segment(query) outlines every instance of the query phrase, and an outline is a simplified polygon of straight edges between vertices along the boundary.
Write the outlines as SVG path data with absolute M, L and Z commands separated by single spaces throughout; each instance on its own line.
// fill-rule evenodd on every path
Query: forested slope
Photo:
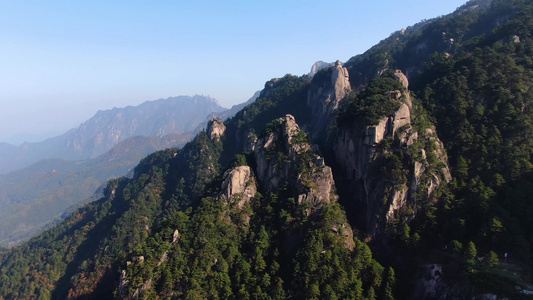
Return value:
M 103 199 L 78 210 L 64 222 L 20 247 L 4 251 L 0 257 L 0 295 L 7 299 L 44 298 L 63 299 L 146 298 L 301 299 L 475 299 L 529 298 L 522 290 L 531 290 L 532 219 L 531 102 L 533 5 L 528 1 L 515 0 L 471 1 L 453 14 L 427 21 L 391 35 L 366 53 L 318 72 L 314 77 L 289 75 L 268 81 L 257 100 L 225 122 L 215 120 L 182 149 L 170 149 L 150 155 L 138 165 L 133 178 L 110 181 Z

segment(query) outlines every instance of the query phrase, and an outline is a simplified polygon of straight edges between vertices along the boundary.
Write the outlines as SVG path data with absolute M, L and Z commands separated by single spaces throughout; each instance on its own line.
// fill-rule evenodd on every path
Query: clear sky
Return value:
M 12 138 L 25 133 L 41 137 L 55 135 L 77 126 L 100 110 L 139 104 L 145 101 L 174 96 L 200 94 L 213 96 L 225 107 L 245 101 L 256 91 L 262 89 L 267 80 L 287 74 L 302 75 L 308 73 L 313 63 L 320 60 L 331 62 L 338 59 L 344 61 L 363 52 L 392 33 L 422 20 L 450 13 L 467 0 L 385 0 L 381 1 L 345 0 L 246 0 L 148 1 L 122 0 L 50 1 L 0 0 L 0 141 L 20 142 L 20 138 Z

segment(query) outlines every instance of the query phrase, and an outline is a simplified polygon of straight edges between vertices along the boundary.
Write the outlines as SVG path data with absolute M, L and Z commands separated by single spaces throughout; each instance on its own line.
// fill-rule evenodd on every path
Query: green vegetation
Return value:
M 311 117 L 309 109 L 306 104 L 307 92 L 310 82 L 309 78 L 290 75 L 285 75 L 284 77 L 270 80 L 265 84 L 265 88 L 259 97 L 255 102 L 247 106 L 234 117 L 226 122 L 227 131 L 237 133 L 234 135 L 225 137 L 226 147 L 222 156 L 224 160 L 229 160 L 237 153 L 248 147 L 251 142 L 246 138 L 250 133 L 253 137 L 262 132 L 266 124 L 287 114 L 293 115 L 299 124 L 304 124 L 308 122 Z
M 528 13 L 533 7 L 529 5 L 523 5 L 513 21 L 495 29 L 492 33 L 469 41 L 453 55 L 435 54 L 427 63 L 423 74 L 417 84 L 424 105 L 437 125 L 437 130 L 447 149 L 454 178 L 451 188 L 454 197 L 449 198 L 441 211 L 440 231 L 444 241 L 457 240 L 465 243 L 472 239 L 483 253 L 495 251 L 501 255 L 506 251 L 528 264 L 531 260 L 533 236 L 531 215 L 525 218 L 522 212 L 531 211 L 533 204 L 509 193 L 509 184 L 526 177 L 532 168 L 533 140 L 531 136 L 533 112 L 531 108 L 533 103 L 532 76 L 533 43 L 531 35 L 533 15 Z M 492 5 L 504 11 L 512 11 L 524 3 L 520 1 L 497 2 Z M 522 37 L 519 43 L 510 42 L 510 38 L 520 32 Z M 466 23 L 472 23 L 477 20 L 462 16 Z M 521 208 L 518 214 L 516 204 Z M 462 220 L 460 225 L 455 220 Z
M 186 206 L 196 201 L 196 191 L 203 190 L 202 184 L 209 181 L 215 173 L 217 162 L 211 159 L 211 149 L 216 149 L 216 144 L 207 139 L 204 132 L 182 150 L 173 149 L 157 152 L 142 160 L 135 170 L 135 177 L 130 180 L 124 178 L 109 182 L 103 199 L 83 207 L 57 226 L 49 230 L 20 247 L 15 248 L 0 257 L 0 295 L 8 299 L 15 298 L 30 298 L 33 294 L 45 298 L 71 298 L 84 297 L 89 294 L 93 297 L 109 297 L 116 288 L 118 281 L 117 274 L 120 264 L 134 249 L 151 235 L 151 227 L 164 215 L 176 210 L 180 206 Z M 179 169 L 182 178 L 175 184 L 168 180 L 176 175 L 173 170 Z M 196 165 L 191 166 L 185 158 L 193 158 Z M 178 189 L 187 189 L 187 195 L 180 193 Z M 17 266 L 30 266 L 21 269 Z
M 405 253 L 399 264 L 405 266 L 401 261 L 406 258 L 414 265 L 439 262 L 444 264 L 446 272 L 456 274 L 464 271 L 467 275 L 451 282 L 464 282 L 464 289 L 474 293 L 494 292 L 513 298 L 520 298 L 512 284 L 526 288 L 525 282 L 531 282 L 531 261 L 533 253 L 533 203 L 530 199 L 531 185 L 533 141 L 531 137 L 532 123 L 532 54 L 533 7 L 530 2 L 521 0 L 470 1 L 453 14 L 424 22 L 392 35 L 362 55 L 353 58 L 345 65 L 349 68 L 352 86 L 360 87 L 373 78 L 373 74 L 387 73 L 392 69 L 408 70 L 414 107 L 413 128 L 420 133 L 435 124 L 437 134 L 446 148 L 453 180 L 448 186 L 439 190 L 429 202 L 417 203 L 415 207 L 407 207 L 404 211 L 418 211 L 413 220 L 396 228 L 393 253 Z M 383 140 L 378 151 L 389 151 L 381 173 L 394 183 L 405 183 L 406 156 L 421 162 L 420 150 L 424 149 L 431 168 L 438 172 L 442 165 L 428 149 L 435 149 L 430 139 L 418 140 L 406 151 L 400 151 L 392 140 Z M 390 115 L 392 110 L 386 111 L 386 106 L 374 107 L 366 105 L 364 93 L 372 90 L 368 87 L 364 92 L 350 95 L 350 104 L 345 113 L 339 116 L 339 123 L 364 120 L 363 125 L 376 124 L 380 116 Z M 496 276 L 503 268 L 501 263 L 504 253 L 508 253 L 510 267 L 518 266 L 515 278 L 500 279 Z M 468 264 L 459 263 L 463 250 L 449 250 L 469 247 L 471 241 L 474 245 L 478 255 Z M 396 271 L 399 279 L 412 278 L 417 272 L 410 267 L 397 267 Z M 404 280 L 400 286 L 415 286 L 415 282 Z M 413 287 L 400 294 L 410 298 Z M 481 259 L 492 263 L 479 264 Z
M 60 224 L 22 246 L 0 254 L 0 294 L 4 298 L 109 298 L 111 294 L 121 298 L 164 298 L 173 297 L 189 299 L 212 298 L 246 298 L 284 299 L 288 297 L 312 299 L 331 298 L 385 298 L 392 293 L 395 279 L 391 268 L 386 270 L 373 258 L 368 246 L 346 234 L 350 229 L 341 206 L 336 202 L 311 210 L 309 205 L 295 201 L 296 194 L 287 188 L 263 197 L 259 192 L 245 207 L 232 206 L 218 199 L 222 170 L 218 161 L 223 150 L 223 141 L 211 141 L 203 131 L 182 149 L 171 149 L 157 152 L 142 160 L 136 168 L 134 179 L 117 179 L 108 184 L 103 198 L 80 209 Z M 237 154 L 230 165 L 247 165 L 252 158 L 245 154 Z M 305 143 L 305 134 L 298 134 L 297 143 Z M 279 133 L 279 123 L 272 123 L 274 133 Z
M 87 203 L 96 200 L 92 198 L 96 191 L 100 195 L 100 190 L 104 187 L 107 180 L 125 175 L 135 167 L 143 157 L 155 151 L 173 146 L 181 146 L 189 139 L 188 135 L 171 134 L 164 137 L 135 137 L 124 140 L 108 152 L 98 157 L 82 161 L 44 160 L 25 169 L 0 176 L 0 204 L 2 208 L 0 212 L 0 245 L 13 245 L 21 242 L 51 226 L 57 224 L 67 214 Z
M 393 73 L 389 71 L 375 78 L 370 82 L 365 90 L 357 94 L 352 91 L 346 97 L 347 107 L 339 116 L 339 124 L 343 125 L 348 125 L 355 121 L 364 126 L 377 125 L 384 116 L 390 116 L 398 109 L 402 102 L 401 99 L 396 99 L 396 91 L 403 91 L 404 89 L 400 82 L 393 77 Z
M 239 299 L 410 299 L 422 277 L 420 265 L 442 265 L 443 290 L 470 298 L 487 292 L 514 299 L 528 298 L 514 287 L 526 288 L 530 285 L 533 242 L 533 110 L 533 3 L 517 0 L 471 1 L 454 14 L 419 24 L 387 39 L 364 54 L 347 62 L 354 92 L 348 95 L 320 143 L 326 161 L 319 160 L 313 146 L 292 160 L 275 138 L 265 151 L 273 169 L 289 176 L 276 178 L 279 189 L 266 193 L 266 184 L 257 178 L 258 163 L 251 147 L 258 136 L 280 135 L 284 115 L 292 114 L 302 129 L 314 118 L 306 104 L 309 87 L 329 85 L 331 70 L 322 70 L 312 79 L 288 75 L 268 82 L 257 101 L 226 122 L 226 133 L 218 140 L 211 140 L 204 131 L 182 149 L 171 149 L 155 153 L 140 161 L 133 178 L 111 180 L 102 199 L 83 207 L 55 227 L 17 248 L 0 250 L 0 299 L 39 298 L 116 298 Z M 368 145 L 372 165 L 366 183 L 355 182 L 356 171 L 348 177 L 333 157 L 334 145 L 330 141 L 348 127 L 361 132 L 397 111 L 407 93 L 391 72 L 397 68 L 409 73 L 412 99 L 411 124 L 402 127 L 375 145 Z M 249 166 L 253 174 L 246 184 L 257 184 L 257 193 L 247 202 L 219 200 L 226 171 L 238 166 Z M 340 204 L 333 195 L 330 204 L 314 205 L 303 200 L 293 182 L 300 182 L 308 192 L 318 187 L 313 178 L 328 165 L 333 168 Z M 420 184 L 405 197 L 407 203 L 389 213 L 391 193 L 410 188 L 413 182 Z M 290 147 L 300 147 L 311 140 L 314 132 L 300 132 L 292 139 Z M 447 162 L 453 178 L 449 185 L 443 182 Z M 344 183 L 362 184 L 368 195 Z M 365 227 L 371 219 L 379 229 Z M 369 237 L 370 247 L 358 237 Z M 429 197 L 426 191 L 438 185 Z
M 230 209 L 214 198 L 205 198 L 197 209 L 171 216 L 163 222 L 167 225 L 152 238 L 135 250 L 130 259 L 143 255 L 145 260 L 134 262 L 126 269 L 128 286 L 122 296 L 141 295 L 145 297 L 167 297 L 171 295 L 184 299 L 209 298 L 243 298 L 284 299 L 291 297 L 310 299 L 327 297 L 350 298 L 360 298 L 371 289 L 380 291 L 385 284 L 383 268 L 372 259 L 368 246 L 358 241 L 356 250 L 350 251 L 343 247 L 342 238 L 331 232 L 330 225 L 346 221 L 338 205 L 329 206 L 313 220 L 305 218 L 301 207 L 280 195 L 273 194 L 268 197 L 258 196 L 242 211 L 235 208 Z M 179 242 L 171 243 L 173 228 L 178 229 L 180 234 Z M 239 216 L 245 213 L 251 214 L 249 223 Z M 147 288 L 148 280 L 152 284 Z

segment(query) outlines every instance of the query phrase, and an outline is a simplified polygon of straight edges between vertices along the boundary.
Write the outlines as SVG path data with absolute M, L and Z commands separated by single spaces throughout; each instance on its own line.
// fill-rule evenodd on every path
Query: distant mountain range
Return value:
M 452 14 L 425 21 L 395 32 L 363 54 L 317 71 L 312 77 L 287 75 L 267 81 L 258 99 L 224 122 L 214 119 L 182 148 L 170 148 L 150 154 L 135 167 L 132 176 L 109 180 L 100 198 L 80 208 L 53 227 L 18 247 L 0 250 L 0 299 L 435 299 L 532 299 L 533 219 L 533 11 L 531 0 L 471 0 Z M 55 176 L 54 171 L 42 174 L 46 178 Z M 29 181 L 20 187 L 28 187 L 35 184 Z
M 70 160 L 80 160 L 97 157 L 109 150 L 120 142 L 130 137 L 137 136 L 162 136 L 173 133 L 181 133 L 192 131 L 205 120 L 209 114 L 227 110 L 220 106 L 216 99 L 206 96 L 195 95 L 197 96 L 181 96 L 145 102 L 138 106 L 130 106 L 123 108 L 114 108 L 110 110 L 99 111 L 90 119 L 82 124 L 78 128 L 72 129 L 62 135 L 48 139 L 44 141 L 35 143 L 25 143 L 17 147 L 4 143 L 0 144 L 0 175 L 8 172 L 26 167 L 43 159 L 60 158 Z
M 229 109 L 223 111 L 217 112 L 213 112 L 208 115 L 204 122 L 201 123 L 194 131 L 194 133 L 197 133 L 207 127 L 207 123 L 211 120 L 215 118 L 217 118 L 223 121 L 224 121 L 232 117 L 241 110 L 248 105 L 254 102 L 260 95 L 261 91 L 256 91 L 252 97 L 245 102 L 235 105 L 234 105 Z
M 0 245 L 13 245 L 38 233 L 53 221 L 58 220 L 68 211 L 99 198 L 101 194 L 101 186 L 110 179 L 122 176 L 132 172 L 133 167 L 144 157 L 152 152 L 171 147 L 181 147 L 196 132 L 204 130 L 209 119 L 218 118 L 224 120 L 231 117 L 246 105 L 253 102 L 259 96 L 259 91 L 246 102 L 228 109 L 222 108 L 214 98 L 202 96 L 181 96 L 146 102 L 140 105 L 101 111 L 78 128 L 71 130 L 60 136 L 37 143 L 26 143 L 18 147 L 7 143 L 0 143 L 0 170 L 7 173 L 0 176 Z
M 0 245 L 11 245 L 38 233 L 53 220 L 60 220 L 65 211 L 72 207 L 76 207 L 101 197 L 101 186 L 110 179 L 126 175 L 135 167 L 143 157 L 155 151 L 171 147 L 179 147 L 189 140 L 190 134 L 171 134 L 161 137 L 149 137 L 139 136 L 129 138 L 121 142 L 107 152 L 95 158 L 79 161 L 71 161 L 60 159 L 50 159 L 42 160 L 24 169 L 11 172 L 5 175 L 0 175 L 0 236 Z

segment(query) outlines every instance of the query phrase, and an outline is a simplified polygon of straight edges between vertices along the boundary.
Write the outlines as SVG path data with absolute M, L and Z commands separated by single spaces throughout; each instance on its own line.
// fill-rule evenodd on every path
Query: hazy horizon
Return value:
M 390 0 L 358 3 L 352 0 L 321 2 L 297 1 L 277 1 L 259 2 L 232 1 L 225 3 L 210 1 L 199 3 L 181 1 L 150 3 L 120 1 L 116 2 L 96 1 L 88 3 L 53 1 L 21 1 L 0 3 L 0 37 L 4 44 L 0 51 L 1 83 L 0 142 L 22 143 L 20 137 L 24 134 L 34 142 L 60 134 L 78 126 L 101 110 L 140 104 L 146 101 L 182 95 L 209 94 L 227 108 L 247 100 L 269 80 L 290 73 L 296 75 L 307 74 L 313 63 L 320 60 L 330 62 L 337 60 L 345 61 L 353 56 L 361 53 L 396 31 L 421 21 L 450 13 L 467 1 L 461 0 L 431 2 L 416 0 L 399 2 Z

